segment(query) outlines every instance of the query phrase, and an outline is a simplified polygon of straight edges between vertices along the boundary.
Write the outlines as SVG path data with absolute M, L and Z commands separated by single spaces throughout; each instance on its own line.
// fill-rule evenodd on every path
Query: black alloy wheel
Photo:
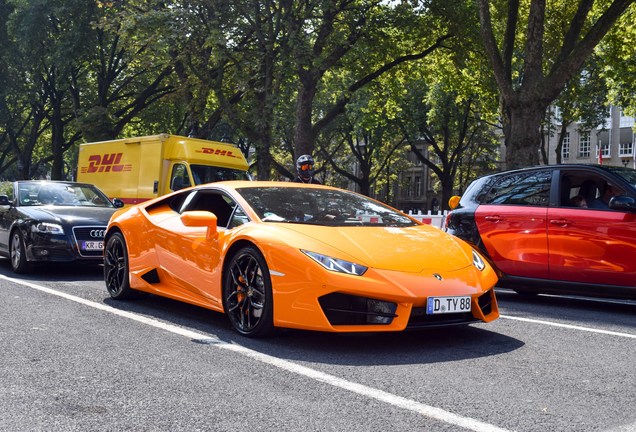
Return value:
M 229 261 L 225 269 L 223 281 L 223 303 L 224 309 L 233 327 L 244 336 L 253 337 L 263 337 L 273 333 L 273 301 L 270 274 L 264 258 L 260 252 L 253 246 L 248 246 L 239 250 Z
M 104 252 L 104 278 L 107 289 L 110 295 L 114 299 L 129 299 L 137 297 L 137 292 L 130 288 L 128 258 L 127 249 L 124 237 L 121 233 L 116 232 L 109 237 Z

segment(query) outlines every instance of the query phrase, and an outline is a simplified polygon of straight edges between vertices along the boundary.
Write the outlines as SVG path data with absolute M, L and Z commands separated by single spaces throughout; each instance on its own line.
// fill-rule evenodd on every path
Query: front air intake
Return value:
M 396 315 L 397 304 L 380 300 L 346 294 L 340 293 L 332 293 L 319 298 L 320 305 L 324 313 L 331 325 L 386 325 L 391 324 Z

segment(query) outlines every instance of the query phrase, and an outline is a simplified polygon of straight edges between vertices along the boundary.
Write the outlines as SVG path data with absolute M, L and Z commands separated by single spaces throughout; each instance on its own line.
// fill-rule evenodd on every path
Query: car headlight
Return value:
M 361 276 L 367 271 L 367 267 L 358 264 L 332 257 L 304 250 L 300 250 L 305 254 L 314 260 L 328 270 L 348 274 Z
M 484 270 L 486 266 L 485 262 L 481 256 L 474 250 L 472 252 L 473 261 L 473 265 L 479 270 L 482 271 Z
M 33 225 L 31 227 L 32 232 L 39 233 L 60 235 L 64 235 L 64 230 L 62 226 L 57 224 L 52 223 L 41 222 Z

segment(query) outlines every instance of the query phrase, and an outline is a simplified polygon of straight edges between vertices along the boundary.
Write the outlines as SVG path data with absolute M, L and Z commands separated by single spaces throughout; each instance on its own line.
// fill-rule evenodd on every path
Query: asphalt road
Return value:
M 527 299 L 506 290 L 497 291 L 502 317 L 494 323 L 393 334 L 337 335 L 289 330 L 266 340 L 248 340 L 234 333 L 224 315 L 152 296 L 135 302 L 115 302 L 107 296 L 100 268 L 53 267 L 19 279 L 11 272 L 8 262 L 0 258 L 0 431 L 465 431 L 636 431 L 636 303 L 544 296 Z

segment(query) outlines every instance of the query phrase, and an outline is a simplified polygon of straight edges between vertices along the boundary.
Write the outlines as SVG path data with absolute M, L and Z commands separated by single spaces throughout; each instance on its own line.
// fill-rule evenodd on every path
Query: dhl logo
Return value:
M 109 153 L 111 154 L 91 155 L 88 159 L 89 163 L 88 167 L 80 167 L 81 173 L 91 173 L 114 172 L 119 172 L 132 171 L 132 164 L 120 164 L 123 153 Z
M 235 155 L 233 150 L 219 149 L 204 147 L 202 147 L 201 150 L 197 150 L 195 151 L 199 153 L 210 154 L 234 158 L 240 158 L 240 156 Z

